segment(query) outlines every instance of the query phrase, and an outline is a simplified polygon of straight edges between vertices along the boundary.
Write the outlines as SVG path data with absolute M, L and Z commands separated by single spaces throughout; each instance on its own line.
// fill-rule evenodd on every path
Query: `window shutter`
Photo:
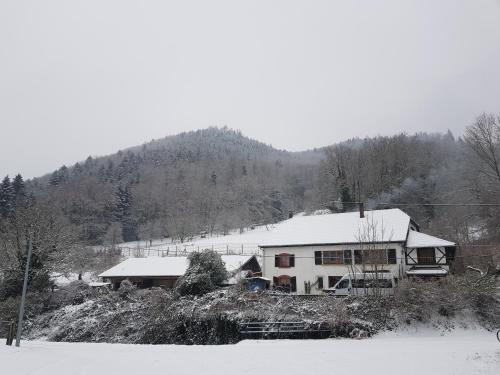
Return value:
M 315 265 L 322 265 L 322 252 L 320 251 L 315 251 L 314 253 L 315 261 Z
M 388 248 L 387 253 L 388 264 L 397 264 L 396 251 L 396 249 L 389 249 Z
M 324 285 L 323 287 L 323 278 L 322 276 L 318 276 L 317 281 L 317 288 L 319 289 L 323 289 Z
M 344 250 L 343 254 L 343 258 L 344 264 L 348 265 L 352 264 L 352 254 L 351 250 Z
M 295 276 L 290 278 L 291 286 L 291 292 L 296 292 L 296 278 Z
M 289 255 L 289 265 L 290 267 L 294 267 L 295 265 L 295 257 L 292 253 L 292 255 Z
M 275 267 L 280 267 L 280 259 L 278 255 L 275 255 Z

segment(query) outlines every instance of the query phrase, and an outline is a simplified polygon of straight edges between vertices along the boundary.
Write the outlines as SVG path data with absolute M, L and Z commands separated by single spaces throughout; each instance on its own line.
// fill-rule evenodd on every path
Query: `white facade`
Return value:
M 304 216 L 297 220 L 290 220 L 279 227 L 265 243 L 260 246 L 263 251 L 263 276 L 270 279 L 274 285 L 299 294 L 321 294 L 347 273 L 373 271 L 390 271 L 397 280 L 407 276 L 442 276 L 448 273 L 449 263 L 453 257 L 454 243 L 418 232 L 418 227 L 407 214 L 398 209 L 367 211 L 365 216 L 355 212 L 317 216 Z M 377 249 L 384 256 L 377 256 L 379 261 L 374 262 L 370 257 L 375 257 Z M 338 253 L 323 253 L 329 251 L 341 251 L 343 256 L 341 261 Z M 369 233 L 364 238 L 369 240 L 364 242 L 362 233 Z
M 314 285 L 319 277 L 323 277 L 323 287 L 321 290 L 316 283 L 311 289 L 310 294 L 322 294 L 323 290 L 334 286 L 329 284 L 329 277 L 338 279 L 346 274 L 355 270 L 359 272 L 363 272 L 363 265 L 354 263 L 354 250 L 367 249 L 359 244 L 355 245 L 325 245 L 311 246 L 269 247 L 263 248 L 263 276 L 272 280 L 277 277 L 283 276 L 296 277 L 296 292 L 299 294 L 306 294 L 305 282 L 309 282 Z M 402 278 L 406 269 L 402 243 L 392 243 L 381 245 L 379 249 L 395 249 L 396 257 L 396 264 L 391 264 L 377 265 L 377 270 L 388 270 L 397 278 Z M 316 251 L 343 251 L 346 250 L 352 250 L 351 265 L 326 264 L 316 265 L 314 256 Z M 294 256 L 294 267 L 275 267 L 275 256 L 284 253 L 289 254 Z M 364 264 L 365 270 L 372 270 L 373 266 Z M 372 245 L 373 249 L 378 246 Z

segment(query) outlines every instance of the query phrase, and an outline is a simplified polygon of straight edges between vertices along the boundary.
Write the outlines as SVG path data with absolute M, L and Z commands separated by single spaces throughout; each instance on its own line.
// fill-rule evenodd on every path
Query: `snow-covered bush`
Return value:
M 304 322 L 308 327 L 328 329 L 330 337 L 346 337 L 363 338 L 381 331 L 395 329 L 399 326 L 417 322 L 446 329 L 461 321 L 468 322 L 472 319 L 486 326 L 494 325 L 492 318 L 499 305 L 495 297 L 472 286 L 471 281 L 461 278 L 451 277 L 443 280 L 424 282 L 402 281 L 395 296 L 353 296 L 345 298 L 336 298 L 330 295 L 305 297 L 265 291 L 259 293 L 244 291 L 237 288 L 222 288 L 197 296 L 181 295 L 175 291 L 153 288 L 145 290 L 128 288 L 126 292 L 111 292 L 107 294 L 98 294 L 88 297 L 80 304 L 69 304 L 53 311 L 46 312 L 29 321 L 29 337 L 33 339 L 45 338 L 56 341 L 74 341 L 161 344 L 224 344 L 237 342 L 240 338 L 238 325 L 245 322 Z
M 75 280 L 64 286 L 60 287 L 53 292 L 47 292 L 46 294 L 49 299 L 49 309 L 53 309 L 63 307 L 63 306 L 80 304 L 87 300 L 96 296 L 96 291 L 92 288 L 85 282 L 80 280 Z
M 180 278 L 177 285 L 178 292 L 182 295 L 202 295 L 211 291 L 222 285 L 228 276 L 224 263 L 220 255 L 216 252 L 210 250 L 206 250 L 202 252 L 194 252 L 189 255 L 189 266 L 183 277 Z
M 136 287 L 133 283 L 126 279 L 121 282 L 119 287 L 118 292 L 120 296 L 121 297 L 125 299 L 129 299 L 131 295 L 135 292 L 137 288 Z
M 495 294 L 495 282 L 493 277 L 480 278 L 475 276 L 471 277 L 461 276 L 448 276 L 448 277 L 432 281 L 403 280 L 396 290 L 394 311 L 398 318 L 408 323 L 415 321 L 427 323 L 436 318 L 442 317 L 453 318 L 460 314 L 471 314 L 475 316 L 487 325 L 495 325 L 500 317 L 499 302 Z

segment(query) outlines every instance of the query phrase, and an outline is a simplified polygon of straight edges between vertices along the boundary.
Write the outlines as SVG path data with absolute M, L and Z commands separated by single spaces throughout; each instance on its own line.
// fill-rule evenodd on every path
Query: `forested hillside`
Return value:
M 170 237 L 183 241 L 203 231 L 209 233 L 227 233 L 231 228 L 243 230 L 254 225 L 280 221 L 288 217 L 289 212 L 310 211 L 327 208 L 333 211 L 356 210 L 356 202 L 363 201 L 368 208 L 399 207 L 408 212 L 426 231 L 464 243 L 475 241 L 500 241 L 499 226 L 499 206 L 465 204 L 487 204 L 500 202 L 500 174 L 497 162 L 500 150 L 500 128 L 498 118 L 482 115 L 463 137 L 457 138 L 450 134 L 423 134 L 355 139 L 321 149 L 297 153 L 279 150 L 226 128 L 210 128 L 168 137 L 102 157 L 92 158 L 72 166 L 63 166 L 48 175 L 24 183 L 19 175 L 14 179 L 4 178 L 0 188 L 0 208 L 5 229 L 15 215 L 19 200 L 48 210 L 62 227 L 68 228 L 75 240 L 83 244 L 111 244 L 130 240 Z
M 313 188 L 314 174 L 319 161 L 323 156 L 322 152 L 293 153 L 277 150 L 272 147 L 248 138 L 233 130 L 210 128 L 153 141 L 142 146 L 122 151 L 110 156 L 98 158 L 88 158 L 85 162 L 69 167 L 63 166 L 49 175 L 33 181 L 28 184 L 36 199 L 50 201 L 64 216 L 78 232 L 82 241 L 96 244 L 166 237 L 174 237 L 181 241 L 200 232 L 224 232 L 236 228 L 242 229 L 251 225 L 280 221 L 287 217 L 289 211 L 304 210 L 304 194 Z

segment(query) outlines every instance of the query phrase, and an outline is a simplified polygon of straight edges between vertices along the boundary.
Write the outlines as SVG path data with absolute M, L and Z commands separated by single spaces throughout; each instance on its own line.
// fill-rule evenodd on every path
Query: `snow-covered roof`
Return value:
M 226 269 L 228 272 L 232 272 L 238 270 L 254 256 L 250 255 L 222 255 L 221 257 L 224 263 L 225 263 Z
M 409 248 L 438 247 L 455 246 L 455 243 L 448 241 L 429 235 L 411 230 L 408 232 L 408 237 L 406 245 Z
M 99 287 L 111 285 L 111 283 L 107 282 L 91 282 L 87 284 L 91 287 Z
M 365 218 L 360 218 L 359 212 L 355 212 L 296 217 L 283 222 L 269 233 L 260 245 L 262 247 L 271 247 L 303 245 L 359 243 L 362 238 L 366 242 L 405 242 L 410 222 L 410 217 L 399 209 L 380 210 L 365 211 Z M 375 235 L 366 236 L 362 235 L 370 228 L 374 228 Z
M 145 258 L 129 258 L 99 275 L 99 277 L 122 277 L 145 276 L 182 276 L 187 269 L 188 265 L 187 257 L 149 257 Z
M 175 257 L 158 257 L 136 258 L 129 258 L 99 275 L 99 277 L 131 277 L 150 276 L 154 277 L 163 276 L 171 276 L 176 277 L 184 275 L 188 267 L 189 262 L 186 256 Z M 224 255 L 221 257 L 224 262 L 228 272 L 236 271 L 240 268 L 254 256 L 246 255 Z

